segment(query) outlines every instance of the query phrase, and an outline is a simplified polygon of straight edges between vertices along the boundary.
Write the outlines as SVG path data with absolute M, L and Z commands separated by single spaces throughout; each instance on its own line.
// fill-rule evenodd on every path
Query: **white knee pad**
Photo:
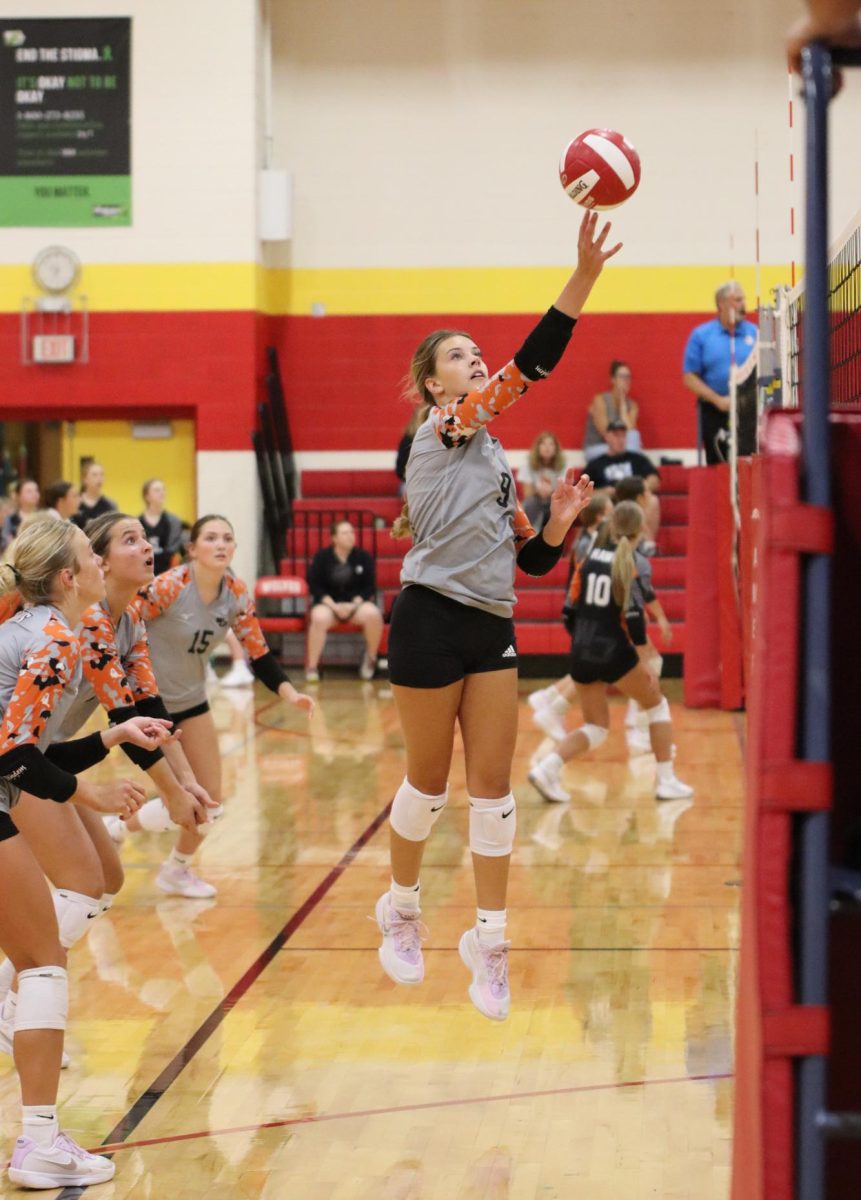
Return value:
M 19 973 L 18 998 L 15 1010 L 14 1026 L 15 1032 L 44 1029 L 65 1030 L 68 1011 L 68 982 L 66 969 L 53 965 L 25 970 Z
M 136 814 L 143 830 L 148 832 L 163 833 L 180 828 L 171 819 L 166 806 L 160 797 L 156 797 L 143 804 Z
M 478 798 L 469 796 L 469 839 L 472 852 L 485 857 L 501 857 L 511 854 L 516 830 L 516 805 L 514 795 L 510 793 L 502 798 Z
M 55 891 L 53 899 L 58 923 L 60 944 L 66 949 L 70 949 L 87 931 L 91 922 L 101 911 L 101 901 L 91 897 L 65 889 Z
M 206 822 L 196 827 L 197 834 L 201 837 L 207 837 L 212 830 L 214 824 L 222 819 L 225 813 L 225 809 L 223 804 L 219 804 L 216 808 L 206 810 L 208 818 Z M 180 826 L 173 825 L 172 827 L 178 829 Z
M 608 736 L 608 729 L 592 724 L 584 724 L 575 731 L 583 734 L 587 741 L 590 749 L 596 749 L 602 745 Z
M 390 818 L 391 827 L 399 836 L 409 841 L 422 842 L 428 837 L 433 826 L 448 801 L 448 789 L 440 795 L 433 796 L 422 793 L 412 786 L 406 777 L 397 791 L 393 803 Z
M 657 723 L 669 723 L 671 720 L 670 706 L 666 697 L 662 697 L 660 703 L 651 709 L 646 710 L 646 717 L 649 725 Z

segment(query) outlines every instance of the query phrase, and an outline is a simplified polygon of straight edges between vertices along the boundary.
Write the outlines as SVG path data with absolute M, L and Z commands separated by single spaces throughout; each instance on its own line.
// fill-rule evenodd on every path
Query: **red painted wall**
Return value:
M 94 313 L 90 325 L 90 363 L 65 367 L 23 366 L 20 361 L 20 324 L 17 315 L 0 315 L 0 416 L 47 418 L 195 415 L 199 449 L 249 449 L 257 399 L 262 395 L 267 343 L 278 349 L 294 440 L 297 450 L 344 449 L 369 450 L 394 449 L 410 412 L 398 398 L 413 349 L 428 331 L 440 327 L 464 328 L 476 338 L 492 370 L 511 358 L 535 320 L 531 315 L 330 317 L 266 317 L 251 313 Z M 552 428 L 567 448 L 580 448 L 587 406 L 593 394 L 605 386 L 610 359 L 623 356 L 632 365 L 644 447 L 689 448 L 695 444 L 694 398 L 681 386 L 681 356 L 689 330 L 709 314 L 588 315 L 575 332 L 569 351 L 553 378 L 537 387 L 500 421 L 499 435 L 508 447 L 528 446 L 539 429 Z

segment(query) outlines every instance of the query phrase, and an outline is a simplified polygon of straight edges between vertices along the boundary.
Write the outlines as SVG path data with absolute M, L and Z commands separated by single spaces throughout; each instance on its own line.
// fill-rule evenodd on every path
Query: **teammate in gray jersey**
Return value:
M 217 733 L 206 697 L 206 664 L 211 653 L 231 628 L 247 653 L 254 676 L 281 699 L 309 713 L 314 710 L 314 699 L 297 691 L 266 644 L 247 587 L 229 569 L 237 547 L 233 529 L 227 518 L 209 513 L 192 526 L 188 547 L 190 562 L 162 574 L 138 594 L 132 608 L 146 624 L 157 686 L 174 723 L 182 728 L 182 745 L 195 778 L 219 806 L 223 800 L 220 752 Z M 215 896 L 216 888 L 191 871 L 191 860 L 202 842 L 202 831 L 181 829 L 174 851 L 159 872 L 155 883 L 164 892 L 194 899 Z M 165 830 L 173 826 L 160 798 L 146 803 L 127 829 Z
M 411 362 L 416 398 L 433 406 L 414 439 L 406 469 L 407 514 L 414 545 L 403 560 L 402 590 L 394 606 L 389 643 L 390 676 L 406 743 L 407 774 L 394 799 L 391 816 L 392 883 L 376 905 L 382 967 L 397 983 L 418 984 L 423 978 L 419 915 L 419 876 L 424 844 L 445 803 L 456 723 L 460 724 L 465 750 L 471 846 L 478 904 L 477 923 L 460 938 L 460 956 L 472 974 L 469 997 L 484 1016 L 501 1021 L 509 1012 L 506 925 L 507 880 L 516 822 L 510 775 L 517 730 L 517 654 L 513 623 L 515 565 L 534 575 L 546 574 L 558 561 L 567 530 L 592 493 L 588 475 L 575 484 L 573 470 L 560 479 L 554 492 L 548 521 L 537 536 L 516 499 L 513 475 L 501 446 L 488 430 L 489 423 L 555 367 L 563 355 L 575 323 L 605 263 L 620 247 L 605 250 L 609 224 L 598 233 L 595 213 L 585 215 L 579 233 L 577 267 L 557 300 L 511 361 L 491 377 L 474 340 L 463 332 L 441 330 L 425 339 Z
M 67 689 L 53 718 L 48 740 L 67 743 L 76 735 L 100 702 L 114 725 L 135 715 L 170 719 L 158 695 L 148 656 L 146 633 L 141 621 L 125 609 L 140 588 L 152 580 L 153 553 L 139 521 L 113 511 L 88 525 L 87 536 L 102 564 L 106 595 L 85 611 L 75 632 L 79 645 L 82 676 L 76 690 Z M 40 866 L 67 906 L 101 915 L 110 908 L 125 879 L 117 849 L 99 814 L 71 804 L 46 805 L 38 797 L 22 793 L 12 813 L 16 827 L 24 834 Z M 175 822 L 189 828 L 207 820 L 207 808 L 215 805 L 194 779 L 178 740 L 173 739 L 154 751 L 127 745 L 123 748 L 135 764 L 147 772 L 166 799 Z M 15 1007 L 14 966 L 9 959 L 0 964 L 0 1051 L 11 1054 L 12 1016 Z M 61 936 L 65 949 L 71 949 L 68 932 L 80 933 L 92 927 L 92 921 L 85 925 L 72 924 Z M 119 817 L 111 817 L 120 828 L 125 829 Z
M 143 800 L 143 790 L 125 779 L 96 786 L 76 774 L 104 758 L 109 748 L 129 739 L 144 749 L 153 749 L 169 735 L 165 722 L 139 717 L 75 741 L 57 745 L 50 740 L 71 703 L 80 680 L 80 653 L 73 630 L 85 608 L 104 597 L 104 583 L 99 559 L 81 530 L 64 521 L 49 516 L 32 523 L 13 543 L 10 563 L 0 566 L 0 594 L 17 589 L 27 607 L 0 626 L 0 945 L 18 972 L 19 990 L 14 1015 L 14 1049 L 22 1096 L 22 1134 L 17 1140 L 8 1172 L 11 1182 L 32 1188 L 62 1188 L 68 1185 L 92 1185 L 112 1178 L 115 1164 L 85 1151 L 58 1128 L 57 1096 L 68 1005 L 66 949 L 99 911 L 59 892 L 53 899 L 26 835 L 19 833 L 11 815 L 25 791 L 45 805 L 70 801 L 84 808 L 130 816 Z

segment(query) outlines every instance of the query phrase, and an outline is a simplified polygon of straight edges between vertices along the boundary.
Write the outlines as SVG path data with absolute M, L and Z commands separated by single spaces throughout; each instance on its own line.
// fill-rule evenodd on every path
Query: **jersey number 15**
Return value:
M 199 630 L 195 632 L 192 642 L 187 653 L 194 653 L 201 655 L 207 652 L 212 638 L 215 635 L 213 630 L 208 629 L 206 630 Z

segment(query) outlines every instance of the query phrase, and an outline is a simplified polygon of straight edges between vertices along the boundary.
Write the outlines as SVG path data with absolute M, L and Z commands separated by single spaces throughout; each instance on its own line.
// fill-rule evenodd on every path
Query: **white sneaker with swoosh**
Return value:
M 9 1180 L 19 1185 L 36 1189 L 62 1188 L 69 1185 L 78 1186 L 93 1185 L 106 1182 L 114 1176 L 115 1164 L 104 1156 L 91 1154 L 82 1148 L 67 1135 L 60 1132 L 50 1147 L 42 1147 L 31 1139 L 23 1136 L 17 1139 L 8 1172 Z

